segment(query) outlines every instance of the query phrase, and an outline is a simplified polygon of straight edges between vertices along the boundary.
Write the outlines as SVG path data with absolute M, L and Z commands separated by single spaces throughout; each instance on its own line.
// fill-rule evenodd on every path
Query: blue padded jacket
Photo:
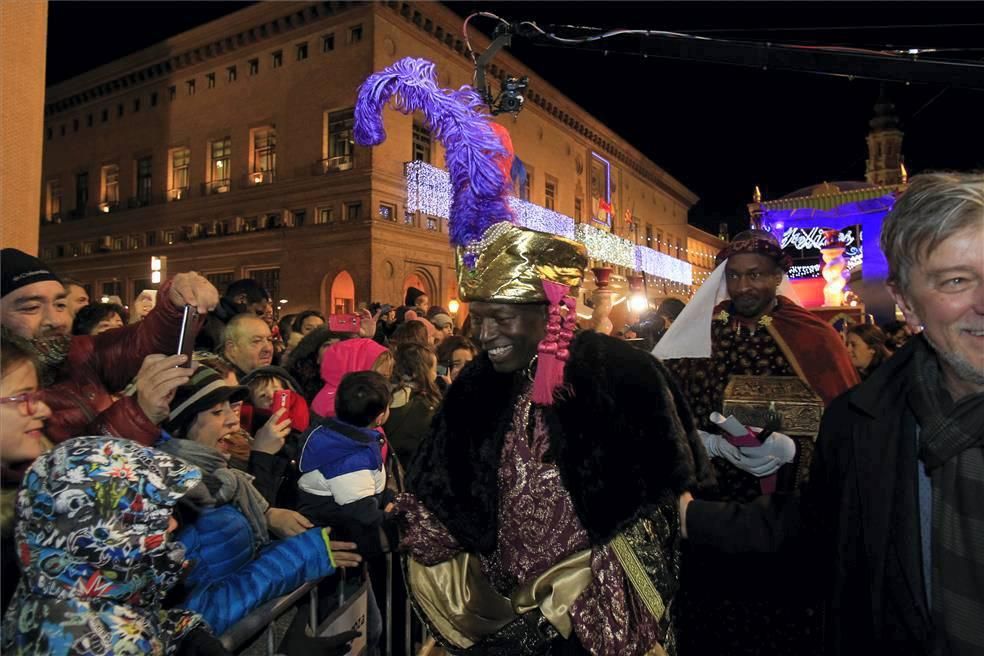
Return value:
M 333 573 L 335 569 L 320 528 L 313 528 L 297 536 L 273 542 L 253 558 L 253 537 L 246 519 L 232 504 L 204 511 L 195 523 L 182 530 L 177 537 L 187 548 L 186 557 L 192 561 L 192 569 L 185 581 L 189 593 L 182 606 L 201 614 L 216 635 L 220 635 L 254 609 L 270 600 L 288 593 L 307 582 L 317 580 Z

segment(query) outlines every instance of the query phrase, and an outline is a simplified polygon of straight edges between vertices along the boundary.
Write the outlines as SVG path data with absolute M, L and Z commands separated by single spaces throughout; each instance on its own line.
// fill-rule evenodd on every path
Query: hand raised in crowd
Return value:
M 373 338 L 376 332 L 378 319 L 381 315 L 381 309 L 374 314 L 369 312 L 369 310 L 364 308 L 359 313 L 361 323 L 360 324 L 359 336 L 366 338 Z
M 216 288 L 206 278 L 195 272 L 186 272 L 177 274 L 173 278 L 169 293 L 169 299 L 177 308 L 182 308 L 186 305 L 194 306 L 199 314 L 205 314 L 215 308 L 219 302 L 219 294 Z
M 298 535 L 313 527 L 313 523 L 301 514 L 295 511 L 287 509 L 270 507 L 266 512 L 266 517 L 269 529 L 275 536 L 281 539 Z
M 168 356 L 161 354 L 152 354 L 145 357 L 136 377 L 136 397 L 138 405 L 151 422 L 158 425 L 167 418 L 176 389 L 181 385 L 188 382 L 195 368 L 180 366 L 187 361 L 187 356 L 183 354 Z
M 289 417 L 282 419 L 287 411 L 286 408 L 279 408 L 257 432 L 251 446 L 251 450 L 273 455 L 279 452 L 284 446 L 286 437 L 289 433 L 291 428 L 291 421 Z

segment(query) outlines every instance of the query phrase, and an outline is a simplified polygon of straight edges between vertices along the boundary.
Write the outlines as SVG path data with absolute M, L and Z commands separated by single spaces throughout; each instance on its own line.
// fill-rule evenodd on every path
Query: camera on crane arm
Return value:
M 519 77 L 509 76 L 504 78 L 498 95 L 493 97 L 485 78 L 487 64 L 502 47 L 510 45 L 514 29 L 512 25 L 500 24 L 493 33 L 493 41 L 485 51 L 476 59 L 475 82 L 476 89 L 485 101 L 492 115 L 507 113 L 515 115 L 521 110 L 525 101 L 525 92 L 528 86 L 528 76 Z

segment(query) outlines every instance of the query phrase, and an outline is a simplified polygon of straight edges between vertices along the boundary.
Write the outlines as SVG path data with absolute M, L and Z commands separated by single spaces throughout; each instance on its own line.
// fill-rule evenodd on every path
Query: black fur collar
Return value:
M 710 469 L 687 405 L 664 368 L 655 358 L 619 340 L 585 331 L 574 340 L 565 373 L 565 388 L 547 414 L 552 452 L 578 515 L 594 544 L 606 543 L 644 508 L 668 493 L 677 494 L 709 475 Z M 498 495 L 497 473 L 504 436 L 509 427 L 524 376 L 496 374 L 486 354 L 482 354 L 460 373 L 435 418 L 430 436 L 423 442 L 409 468 L 406 486 L 433 512 L 466 550 L 487 553 L 495 549 Z

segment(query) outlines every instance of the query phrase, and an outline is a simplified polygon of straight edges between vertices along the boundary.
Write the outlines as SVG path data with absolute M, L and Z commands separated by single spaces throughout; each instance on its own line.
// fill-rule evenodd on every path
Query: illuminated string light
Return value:
M 510 198 L 510 206 L 519 225 L 531 229 L 561 236 L 584 243 L 591 258 L 615 265 L 643 272 L 685 285 L 693 285 L 693 269 L 690 263 L 643 246 L 638 246 L 629 241 L 611 233 L 585 224 L 578 224 L 570 217 L 517 198 Z M 406 209 L 408 213 L 419 212 L 433 217 L 448 218 L 452 199 L 451 183 L 448 172 L 420 161 L 405 164 L 407 204 Z

